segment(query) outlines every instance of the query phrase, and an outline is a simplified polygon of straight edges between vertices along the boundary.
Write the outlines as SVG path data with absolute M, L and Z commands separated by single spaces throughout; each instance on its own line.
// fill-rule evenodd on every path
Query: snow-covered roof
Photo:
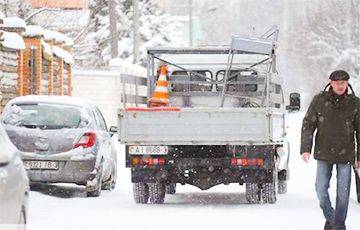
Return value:
M 25 44 L 23 39 L 19 34 L 12 32 L 8 32 L 2 31 L 3 34 L 1 36 L 1 45 L 7 48 L 14 49 L 25 49 Z
M 44 36 L 45 41 L 50 41 L 55 40 L 55 36 L 53 31 L 47 29 L 43 29 L 42 32 L 43 38 Z
M 51 56 L 53 55 L 53 53 L 51 47 L 48 43 L 43 40 L 41 40 L 41 44 L 45 53 Z
M 43 31 L 43 35 L 46 41 L 53 40 L 58 43 L 65 43 L 66 46 L 72 46 L 74 45 L 74 41 L 70 38 L 64 34 L 57 31 L 53 31 L 45 29 Z
M 43 31 L 44 29 L 42 27 L 34 25 L 28 25 L 30 26 L 26 26 L 26 28 L 24 36 L 27 37 L 34 37 L 41 36 L 43 35 Z
M 57 56 L 64 60 L 65 63 L 69 64 L 73 64 L 74 62 L 73 56 L 67 51 L 57 46 L 53 46 L 52 49 L 53 53 Z
M 74 40 L 66 36 L 64 37 L 66 37 L 65 41 L 65 45 L 68 46 L 73 46 L 74 44 Z
M 90 101 L 82 98 L 73 97 L 69 96 L 57 96 L 37 95 L 30 95 L 26 96 L 16 97 L 8 102 L 8 105 L 14 104 L 29 103 L 48 103 L 63 104 L 84 107 L 93 105 L 94 104 Z
M 63 43 L 67 42 L 66 41 L 66 36 L 63 34 L 59 32 L 55 31 L 53 31 L 53 35 L 56 42 Z
M 26 24 L 24 20 L 20 18 L 16 17 L 8 17 L 3 19 L 3 25 L 4 27 L 13 28 L 21 28 L 25 29 L 26 28 Z

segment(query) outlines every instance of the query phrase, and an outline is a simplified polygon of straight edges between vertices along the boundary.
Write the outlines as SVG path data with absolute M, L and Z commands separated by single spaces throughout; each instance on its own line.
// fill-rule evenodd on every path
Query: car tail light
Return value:
M 96 141 L 96 137 L 95 133 L 87 132 L 83 134 L 83 135 L 78 142 L 79 143 L 76 143 L 74 147 L 77 148 L 81 146 L 84 148 L 88 148 L 94 146 Z
M 263 166 L 264 164 L 264 160 L 260 158 L 249 158 L 251 159 L 243 158 L 232 158 L 230 163 L 231 163 L 232 166 Z

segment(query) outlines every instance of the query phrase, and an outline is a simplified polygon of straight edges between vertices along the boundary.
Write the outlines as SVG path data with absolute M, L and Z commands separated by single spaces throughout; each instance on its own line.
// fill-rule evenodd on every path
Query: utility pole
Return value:
M 189 16 L 189 46 L 192 47 L 193 45 L 193 17 L 192 13 L 193 15 L 192 8 L 192 0 L 188 0 L 188 4 Z
M 139 22 L 139 11 L 138 0 L 133 0 L 133 64 L 137 64 L 139 61 Z
M 3 2 L 4 14 L 5 17 L 8 17 L 8 0 L 4 0 Z
M 116 5 L 115 0 L 109 0 L 109 14 L 110 28 L 109 26 L 110 32 L 110 40 L 111 54 L 111 58 L 114 58 L 118 57 L 118 40 L 119 42 L 117 26 Z

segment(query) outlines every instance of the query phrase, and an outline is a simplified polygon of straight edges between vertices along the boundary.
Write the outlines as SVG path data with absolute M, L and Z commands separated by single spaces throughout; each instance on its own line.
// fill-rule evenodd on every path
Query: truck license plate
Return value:
M 36 169 L 40 169 L 57 170 L 59 169 L 59 163 L 55 161 L 24 161 L 24 166 L 26 170 Z
M 129 149 L 129 154 L 132 155 L 167 155 L 168 153 L 168 146 L 130 146 Z

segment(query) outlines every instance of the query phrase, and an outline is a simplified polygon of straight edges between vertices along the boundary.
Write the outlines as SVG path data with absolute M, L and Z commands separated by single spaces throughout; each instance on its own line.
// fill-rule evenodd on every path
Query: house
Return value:
M 52 8 L 71 9 L 77 10 L 86 9 L 87 5 L 87 1 L 85 0 L 26 0 L 35 8 L 40 8 L 45 7 Z

